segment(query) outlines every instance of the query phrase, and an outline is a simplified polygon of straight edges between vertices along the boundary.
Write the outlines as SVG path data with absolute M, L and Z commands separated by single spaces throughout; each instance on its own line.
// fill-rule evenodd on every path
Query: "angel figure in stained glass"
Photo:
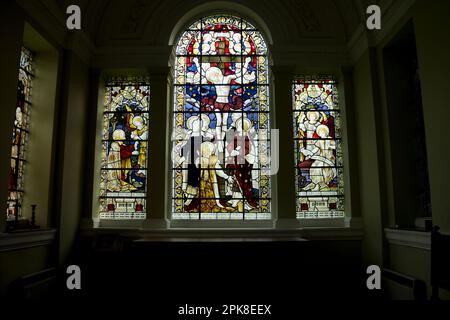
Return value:
M 310 171 L 310 175 L 311 183 L 303 188 L 304 191 L 323 191 L 328 188 L 331 181 L 336 177 L 335 158 L 334 151 L 336 148 L 336 144 L 334 140 L 329 140 L 329 128 L 324 125 L 319 125 L 316 130 L 316 132 L 320 139 L 315 141 L 312 149 L 301 148 L 300 152 L 305 156 L 306 160 L 310 159 L 314 161 L 311 166 Z
M 297 119 L 298 123 L 299 130 L 299 138 L 306 139 L 306 150 L 313 150 L 315 142 L 314 139 L 318 139 L 317 130 L 318 126 L 322 124 L 323 121 L 326 121 L 327 117 L 323 112 L 313 111 L 309 111 L 305 112 L 301 112 Z M 305 159 L 303 158 L 300 160 L 302 161 Z
M 19 149 L 22 143 L 22 141 L 23 135 L 21 130 L 20 129 L 24 127 L 23 118 L 23 113 L 21 107 L 17 107 L 16 110 L 16 117 L 14 123 L 15 128 L 13 130 L 12 153 L 12 157 L 19 157 Z

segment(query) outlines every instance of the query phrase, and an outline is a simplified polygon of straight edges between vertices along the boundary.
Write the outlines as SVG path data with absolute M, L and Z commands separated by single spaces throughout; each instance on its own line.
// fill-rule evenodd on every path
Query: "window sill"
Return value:
M 48 245 L 53 243 L 56 238 L 56 230 L 52 229 L 48 229 L 44 230 L 19 231 L 14 233 L 0 233 L 0 252 L 34 247 Z
M 150 239 L 157 241 L 165 241 L 171 239 L 175 241 L 183 239 L 191 241 L 195 241 L 195 239 L 220 239 L 225 241 L 235 239 L 239 239 L 243 241 L 248 240 L 252 241 L 256 239 L 272 239 L 283 240 L 294 239 L 315 240 L 362 240 L 363 234 L 363 230 L 361 226 L 353 223 L 340 226 L 304 227 L 295 219 L 279 219 L 274 227 L 273 221 L 269 228 L 263 224 L 259 228 L 255 226 L 239 227 L 224 227 L 182 228 L 180 227 L 174 228 L 169 225 L 168 221 L 161 221 L 158 223 L 157 219 L 150 219 L 141 222 L 141 226 L 137 227 L 131 225 L 125 226 L 126 221 L 122 221 L 121 226 L 114 227 L 114 226 L 105 227 L 99 226 L 90 226 L 84 225 L 81 230 L 83 235 L 111 234 L 124 235 L 122 236 Z
M 293 229 L 316 228 L 362 228 L 362 218 L 348 218 L 293 219 L 288 219 L 284 218 L 280 219 L 264 220 L 225 220 L 221 221 L 213 220 L 170 220 L 158 218 L 153 218 L 145 220 L 140 219 L 130 220 L 116 220 L 93 218 L 86 218 L 82 220 L 80 225 L 82 229 L 97 228 L 130 229 L 222 229 Z
M 389 228 L 385 228 L 385 234 L 389 244 L 393 244 L 397 245 L 404 246 L 426 250 L 431 250 L 431 232 L 411 230 L 405 230 Z

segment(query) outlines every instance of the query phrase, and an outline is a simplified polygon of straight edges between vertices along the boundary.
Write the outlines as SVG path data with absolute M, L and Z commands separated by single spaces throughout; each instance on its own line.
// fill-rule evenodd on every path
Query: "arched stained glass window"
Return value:
M 102 152 L 99 219 L 146 219 L 148 134 L 150 89 L 148 79 L 134 78 L 113 78 L 106 83 L 102 138 Z
M 31 92 L 34 75 L 33 70 L 33 53 L 28 49 L 23 47 L 21 51 L 20 63 L 18 81 L 17 97 L 15 117 L 12 138 L 11 161 L 9 173 L 8 186 L 7 220 L 13 220 L 17 217 L 22 218 L 21 209 L 24 192 L 24 172 L 26 164 L 26 155 L 29 131 L 30 117 L 30 113 L 32 108 L 31 99 Z
M 261 34 L 253 25 L 242 19 L 231 15 L 213 15 L 195 22 L 181 35 L 176 48 L 174 87 L 172 170 L 173 184 L 172 219 L 195 220 L 263 220 L 271 218 L 271 196 L 270 177 L 262 172 L 269 166 L 270 150 L 270 130 L 267 46 Z
M 331 78 L 305 78 L 297 79 L 293 84 L 293 101 L 296 178 L 297 212 L 297 218 L 335 218 L 344 217 L 344 200 L 342 144 L 340 111 L 338 100 L 337 83 Z

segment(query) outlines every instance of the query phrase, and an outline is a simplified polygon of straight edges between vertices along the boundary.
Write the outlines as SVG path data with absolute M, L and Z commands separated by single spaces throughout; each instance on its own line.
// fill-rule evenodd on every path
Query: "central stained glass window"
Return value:
M 270 176 L 265 173 L 270 161 L 270 127 L 267 46 L 260 32 L 250 23 L 240 18 L 229 15 L 213 15 L 195 22 L 183 33 L 177 44 L 174 80 L 174 96 L 172 148 L 172 187 L 172 219 L 195 220 L 264 220 L 271 219 L 271 193 Z

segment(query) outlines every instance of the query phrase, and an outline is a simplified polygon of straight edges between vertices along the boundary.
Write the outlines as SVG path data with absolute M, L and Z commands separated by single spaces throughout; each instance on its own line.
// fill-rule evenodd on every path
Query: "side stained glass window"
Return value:
M 24 175 L 26 164 L 26 156 L 29 133 L 30 114 L 32 109 L 31 98 L 32 84 L 34 76 L 33 63 L 33 53 L 28 49 L 23 47 L 21 52 L 18 81 L 16 109 L 12 135 L 12 143 L 10 165 L 8 181 L 7 219 L 8 220 L 14 220 L 17 214 L 19 219 L 23 218 L 21 209 L 24 192 Z
M 252 25 L 243 19 L 229 15 L 214 15 L 202 19 L 192 24 L 181 36 L 176 47 L 174 93 L 172 152 L 173 167 L 172 172 L 172 219 L 187 220 L 264 220 L 271 219 L 271 195 L 270 176 L 263 173 L 268 168 L 270 157 L 270 131 L 268 65 L 267 46 L 260 32 Z
M 99 218 L 104 219 L 146 219 L 147 179 L 148 135 L 150 90 L 148 78 L 115 78 L 109 80 L 106 84 L 104 107 L 102 139 L 102 151 Z
M 306 77 L 295 80 L 293 84 L 293 102 L 296 180 L 296 204 L 297 218 L 335 218 L 344 217 L 344 197 L 342 151 L 341 122 L 338 98 L 337 84 L 331 77 L 323 78 Z

